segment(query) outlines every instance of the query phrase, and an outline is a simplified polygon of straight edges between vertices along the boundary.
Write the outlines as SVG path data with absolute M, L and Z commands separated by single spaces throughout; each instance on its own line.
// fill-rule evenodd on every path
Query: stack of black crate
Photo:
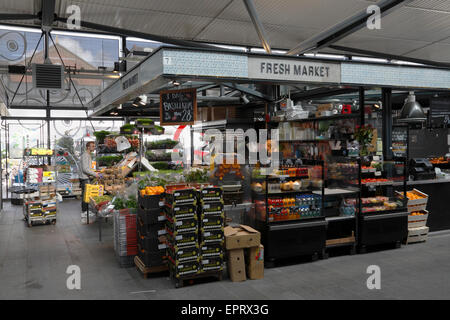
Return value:
M 200 257 L 198 236 L 199 236 L 197 209 L 197 191 L 191 187 L 187 189 L 175 190 L 166 193 L 165 212 L 166 216 L 167 256 L 169 264 L 169 270 L 174 278 L 182 278 L 197 275 L 200 271 Z
M 166 253 L 166 236 L 165 223 L 166 217 L 164 213 L 164 194 L 159 195 L 145 196 L 139 195 L 139 198 L 137 212 L 137 226 L 138 248 L 138 256 L 142 263 L 147 267 L 155 267 L 167 264 Z
M 216 187 L 205 187 L 200 189 L 199 196 L 199 213 L 200 243 L 200 264 L 201 272 L 222 272 L 223 268 L 224 246 L 224 222 L 225 218 L 224 209 L 223 191 L 222 188 Z

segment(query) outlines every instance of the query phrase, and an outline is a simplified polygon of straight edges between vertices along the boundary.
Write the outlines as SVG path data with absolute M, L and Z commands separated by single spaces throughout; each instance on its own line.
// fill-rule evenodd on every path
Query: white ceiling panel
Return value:
M 450 62 L 450 44 L 436 43 L 425 47 L 415 51 L 408 54 L 409 57 L 418 58 L 428 60 L 444 62 Z
M 358 33 L 358 35 L 371 37 L 379 37 L 396 39 L 413 40 L 432 42 L 441 40 L 445 37 L 450 36 L 450 13 L 424 10 L 418 10 L 413 8 L 403 7 L 382 18 L 381 21 L 381 30 L 370 30 L 366 28 L 361 29 Z
M 147 33 L 178 38 L 185 38 L 190 39 L 196 36 L 211 20 L 211 18 L 198 16 L 194 17 L 176 13 L 169 13 L 135 9 L 112 7 L 105 7 L 99 4 L 85 3 L 79 3 L 82 13 L 82 20 L 109 26 L 113 20 L 112 26 L 125 29 Z
M 259 17 L 263 24 L 269 24 L 298 27 L 309 28 L 325 29 L 366 8 L 370 2 L 357 0 L 340 0 L 338 5 L 336 0 L 294 0 L 255 0 L 254 2 Z M 244 4 L 242 0 L 236 0 L 218 17 L 222 19 L 245 21 L 251 21 Z
M 450 1 L 446 0 L 416 0 L 409 3 L 406 5 L 409 7 L 414 7 L 426 9 L 437 10 L 447 11 L 450 12 Z
M 113 0 L 63 0 L 67 5 L 74 4 L 78 5 L 83 4 L 91 4 L 97 6 L 97 7 L 110 8 L 114 10 L 129 9 L 135 9 L 144 12 L 177 13 L 185 15 L 207 17 L 214 17 L 219 14 L 230 0 L 174 0 Z M 101 10 L 96 12 L 101 15 L 104 13 Z M 62 14 L 65 12 L 60 12 L 58 13 Z
M 392 54 L 395 55 L 401 55 L 407 52 L 429 44 L 429 42 L 423 41 L 416 41 L 397 39 L 393 39 L 373 37 L 362 36 L 358 34 L 355 34 L 339 41 L 335 44 L 337 45 L 361 49 Z

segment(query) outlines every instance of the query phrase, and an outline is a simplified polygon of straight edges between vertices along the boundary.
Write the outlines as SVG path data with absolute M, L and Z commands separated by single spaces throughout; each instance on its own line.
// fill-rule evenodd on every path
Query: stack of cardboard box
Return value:
M 264 276 L 264 249 L 260 242 L 260 233 L 256 230 L 248 226 L 241 225 L 238 227 L 227 226 L 224 231 L 225 235 L 225 246 L 227 251 L 228 257 L 227 265 L 230 279 L 234 282 L 244 281 L 248 278 L 253 280 L 256 279 L 262 279 Z
M 223 246 L 224 242 L 223 237 L 225 212 L 224 214 L 223 193 L 222 188 L 212 187 L 206 187 L 200 189 L 199 196 L 200 201 L 199 212 L 199 224 L 200 238 L 201 260 L 201 272 L 217 271 L 220 272 L 223 270 Z M 215 235 L 214 240 L 216 241 L 207 241 L 211 239 L 211 234 Z

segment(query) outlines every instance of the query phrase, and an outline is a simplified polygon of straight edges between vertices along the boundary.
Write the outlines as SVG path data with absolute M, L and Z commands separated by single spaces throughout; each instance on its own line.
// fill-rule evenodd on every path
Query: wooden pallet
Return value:
M 178 278 L 175 277 L 171 271 L 170 273 L 170 277 L 175 284 L 175 288 L 180 288 L 186 285 L 186 284 L 191 285 L 195 284 L 197 282 L 201 279 L 206 279 L 210 278 L 218 281 L 222 281 L 223 277 L 223 270 L 219 270 L 221 271 L 212 271 L 204 272 L 193 275 L 185 276 Z
M 350 244 L 354 244 L 355 242 L 356 241 L 354 236 L 352 236 L 348 237 L 335 239 L 326 240 L 326 246 L 328 247 L 340 245 Z
M 166 265 L 157 266 L 151 267 L 145 266 L 141 259 L 137 256 L 135 256 L 134 260 L 136 267 L 142 274 L 145 279 L 147 279 L 148 278 L 150 274 L 154 274 L 161 273 L 168 271 L 168 266 Z
M 429 227 L 423 226 L 425 227 L 413 228 L 408 229 L 408 236 L 406 240 L 406 244 L 421 242 L 423 242 L 427 240 L 428 236 Z

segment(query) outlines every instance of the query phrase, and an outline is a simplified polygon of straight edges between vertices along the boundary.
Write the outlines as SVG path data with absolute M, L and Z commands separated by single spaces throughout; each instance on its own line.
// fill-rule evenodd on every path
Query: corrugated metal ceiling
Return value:
M 82 20 L 115 27 L 181 39 L 223 43 L 237 45 L 260 46 L 260 42 L 242 0 L 124 0 L 60 0 L 56 0 L 56 9 L 58 16 L 66 16 L 66 8 L 73 4 L 80 6 Z M 339 41 L 337 45 L 426 59 L 450 62 L 450 0 L 414 0 L 383 18 L 381 30 L 369 30 L 365 28 Z M 255 6 L 266 31 L 269 43 L 274 48 L 289 49 L 306 39 L 360 11 L 377 1 L 360 0 L 254 0 Z M 2 0 L 0 4 L 0 13 L 38 13 L 41 1 L 26 0 Z M 30 20 L 13 22 L 24 24 L 36 23 Z M 323 50 L 330 52 L 334 50 Z

